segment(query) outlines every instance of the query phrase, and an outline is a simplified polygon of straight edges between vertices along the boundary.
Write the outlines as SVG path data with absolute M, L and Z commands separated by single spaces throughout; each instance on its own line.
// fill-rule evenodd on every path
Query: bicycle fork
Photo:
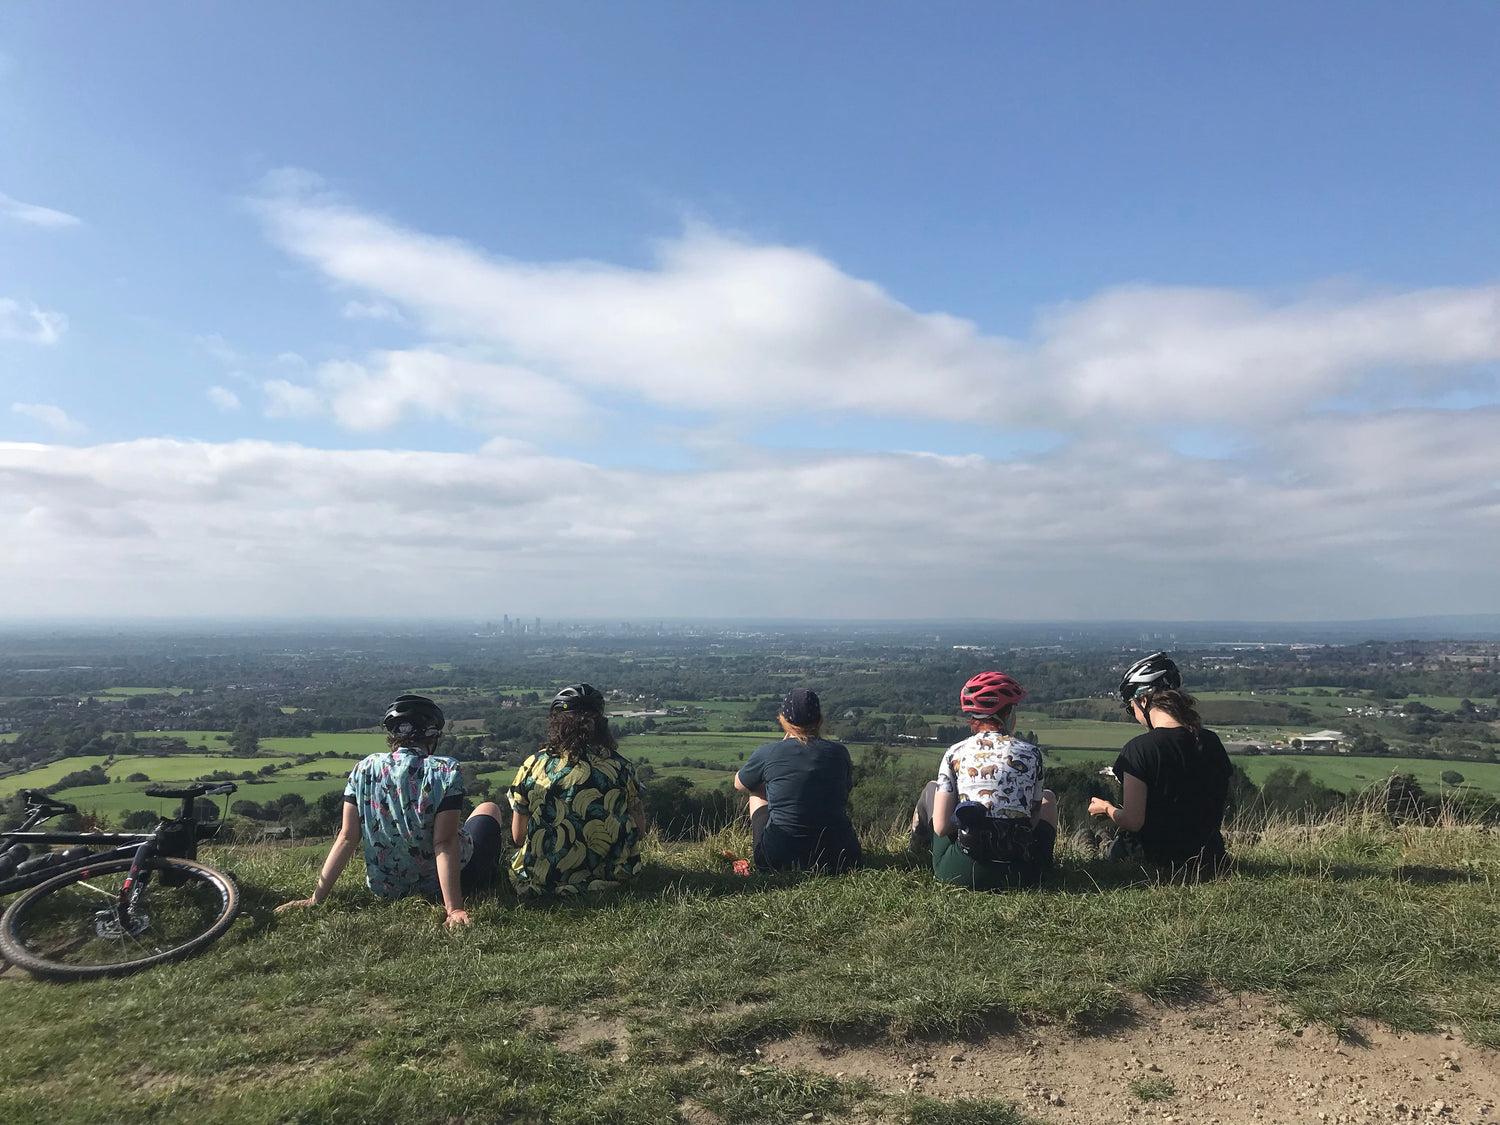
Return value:
M 116 938 L 137 936 L 149 926 L 150 918 L 137 908 L 152 874 L 147 862 L 154 852 L 154 840 L 146 840 L 137 849 L 113 908 L 96 912 L 96 929 L 100 937 Z

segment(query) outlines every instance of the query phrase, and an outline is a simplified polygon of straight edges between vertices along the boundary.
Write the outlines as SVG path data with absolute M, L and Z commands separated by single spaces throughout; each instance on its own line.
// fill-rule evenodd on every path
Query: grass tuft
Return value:
M 1176 1092 L 1174 1083 L 1168 1078 L 1163 1076 L 1145 1076 L 1132 1079 L 1129 1084 L 1129 1090 L 1132 1096 L 1143 1102 L 1163 1101 L 1172 1098 Z

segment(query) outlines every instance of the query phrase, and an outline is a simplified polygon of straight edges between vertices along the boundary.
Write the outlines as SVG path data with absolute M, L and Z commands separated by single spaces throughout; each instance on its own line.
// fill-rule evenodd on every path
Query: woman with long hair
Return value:
M 1227 866 L 1228 858 L 1221 830 L 1232 767 L 1220 738 L 1203 726 L 1194 698 L 1181 690 L 1182 677 L 1175 663 L 1160 651 L 1139 660 L 1127 670 L 1118 687 L 1123 707 L 1148 731 L 1127 742 L 1112 768 L 1123 789 L 1121 805 L 1097 797 L 1090 800 L 1089 815 L 1107 818 L 1126 833 L 1110 850 L 1110 858 L 1125 858 L 1132 837 L 1148 862 L 1180 870 L 1191 877 L 1212 876 Z
M 852 784 L 852 761 L 845 745 L 823 738 L 823 718 L 819 696 L 809 689 L 797 688 L 787 694 L 777 717 L 786 737 L 758 747 L 735 776 L 735 788 L 748 794 L 755 866 L 760 870 L 818 869 L 839 872 L 862 863 L 861 849 L 846 808 Z
M 552 701 L 545 745 L 523 762 L 509 791 L 513 839 L 518 849 L 511 862 L 511 880 L 519 896 L 569 895 L 612 888 L 636 877 L 642 866 L 640 843 L 647 830 L 633 765 L 621 755 L 604 712 L 604 695 L 586 682 L 563 688 Z
M 1039 747 L 1014 735 L 1017 705 L 1027 692 L 1005 672 L 985 671 L 969 679 L 960 692 L 960 711 L 969 722 L 970 737 L 950 747 L 943 757 L 931 796 L 932 868 L 939 881 L 978 890 L 1036 886 L 1052 864 L 1058 820 L 1057 796 L 1043 787 L 1043 760 Z M 913 823 L 920 829 L 926 811 L 920 802 Z

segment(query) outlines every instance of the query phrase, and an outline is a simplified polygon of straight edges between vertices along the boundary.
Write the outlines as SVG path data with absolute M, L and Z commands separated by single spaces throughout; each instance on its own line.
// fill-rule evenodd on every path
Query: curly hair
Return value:
M 615 751 L 618 747 L 607 717 L 597 711 L 574 711 L 556 710 L 549 717 L 544 749 L 572 764 L 580 760 L 589 749 Z

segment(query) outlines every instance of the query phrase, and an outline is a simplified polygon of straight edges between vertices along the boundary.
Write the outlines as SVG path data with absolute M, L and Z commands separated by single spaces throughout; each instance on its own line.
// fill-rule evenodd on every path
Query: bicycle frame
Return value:
M 123 885 L 115 910 L 119 925 L 128 928 L 131 903 L 145 886 L 138 874 L 147 860 L 156 854 L 195 860 L 197 840 L 205 834 L 195 815 L 195 802 L 200 796 L 233 793 L 238 787 L 231 782 L 214 785 L 195 783 L 181 790 L 146 791 L 148 796 L 177 797 L 181 802 L 177 818 L 162 818 L 151 831 L 131 833 L 32 831 L 35 827 L 51 817 L 76 812 L 76 806 L 39 797 L 32 791 L 25 791 L 29 815 L 19 830 L 0 832 L 0 846 L 7 847 L 17 843 L 94 845 L 113 846 L 109 849 L 0 880 L 0 897 L 35 886 L 61 874 L 79 870 L 109 859 L 133 857 L 132 869 Z

